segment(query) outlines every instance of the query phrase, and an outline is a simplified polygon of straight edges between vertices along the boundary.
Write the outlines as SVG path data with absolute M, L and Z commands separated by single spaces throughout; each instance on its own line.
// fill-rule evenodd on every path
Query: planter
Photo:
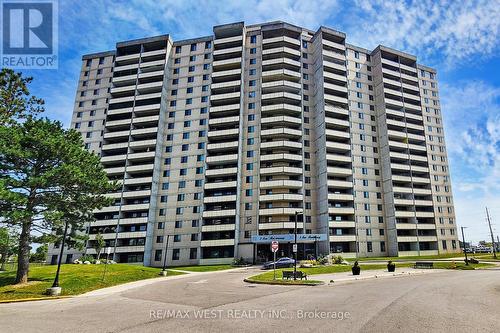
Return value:
M 360 275 L 361 268 L 359 267 L 361 266 L 353 266 L 352 269 L 352 274 L 355 275 Z
M 395 264 L 388 264 L 387 266 L 388 272 L 395 272 L 395 268 L 396 268 Z

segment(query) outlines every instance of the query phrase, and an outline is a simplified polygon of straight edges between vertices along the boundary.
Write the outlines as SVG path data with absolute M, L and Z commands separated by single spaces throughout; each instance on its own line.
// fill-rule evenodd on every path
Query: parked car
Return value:
M 293 267 L 295 263 L 295 260 L 291 258 L 285 257 L 281 258 L 276 261 L 276 268 L 282 268 Z M 262 269 L 273 269 L 274 265 L 274 261 L 270 261 L 263 264 Z
M 492 248 L 490 247 L 478 247 L 475 249 L 475 253 L 490 253 L 492 252 Z

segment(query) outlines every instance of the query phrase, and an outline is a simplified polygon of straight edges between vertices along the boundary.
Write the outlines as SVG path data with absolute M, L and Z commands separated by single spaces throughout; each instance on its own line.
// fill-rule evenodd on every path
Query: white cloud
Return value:
M 459 81 L 452 85 L 444 84 L 440 86 L 443 113 L 452 178 L 456 214 L 458 224 L 469 227 L 467 231 L 469 239 L 476 241 L 488 239 L 488 230 L 485 221 L 485 206 L 489 207 L 492 216 L 500 220 L 500 88 L 489 85 L 481 81 Z M 496 232 L 500 232 L 500 226 Z
M 418 0 L 406 2 L 397 2 L 378 0 L 356 0 L 357 15 L 350 20 L 351 24 L 348 23 L 348 39 L 367 48 L 372 48 L 380 44 L 400 49 L 418 55 L 420 59 L 425 61 L 439 53 L 443 53 L 446 64 L 454 64 L 460 60 L 469 59 L 477 60 L 471 55 L 490 56 L 499 46 L 498 35 L 500 31 L 500 0 L 451 1 Z

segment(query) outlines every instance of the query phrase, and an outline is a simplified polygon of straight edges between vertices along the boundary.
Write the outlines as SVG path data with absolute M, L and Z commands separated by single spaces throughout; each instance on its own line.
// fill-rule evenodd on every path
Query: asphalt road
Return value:
M 251 269 L 195 275 L 156 282 L 148 285 L 111 294 L 76 298 L 0 305 L 0 332 L 188 332 L 425 332 L 500 332 L 500 270 L 466 271 L 451 271 L 430 274 L 355 281 L 329 286 L 276 286 L 247 284 L 242 281 L 244 277 L 255 274 Z

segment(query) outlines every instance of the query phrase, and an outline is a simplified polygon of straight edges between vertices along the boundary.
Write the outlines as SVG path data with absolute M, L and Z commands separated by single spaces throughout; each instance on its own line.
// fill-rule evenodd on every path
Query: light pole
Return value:
M 161 276 L 167 276 L 167 270 L 166 272 L 167 264 L 167 253 L 168 249 L 169 237 L 171 235 L 167 235 L 166 238 L 165 253 L 163 263 L 163 267 L 161 272 L 160 273 Z
M 464 250 L 465 260 L 466 265 L 470 264 L 468 262 L 466 247 L 464 233 L 464 229 L 467 228 L 462 226 L 461 229 L 463 240 L 463 246 Z
M 47 294 L 52 296 L 56 296 L 60 294 L 62 289 L 59 285 L 59 280 L 60 268 L 61 266 L 65 243 L 66 238 L 68 229 L 68 222 L 69 221 L 65 220 L 65 223 L 60 253 L 58 260 L 58 264 L 55 278 L 52 287 L 47 289 Z
M 301 213 L 299 211 L 295 211 L 294 236 L 294 243 L 293 247 L 294 257 L 294 280 L 296 280 L 296 275 L 297 257 L 297 253 L 298 249 L 297 242 L 297 227 L 298 217 Z

